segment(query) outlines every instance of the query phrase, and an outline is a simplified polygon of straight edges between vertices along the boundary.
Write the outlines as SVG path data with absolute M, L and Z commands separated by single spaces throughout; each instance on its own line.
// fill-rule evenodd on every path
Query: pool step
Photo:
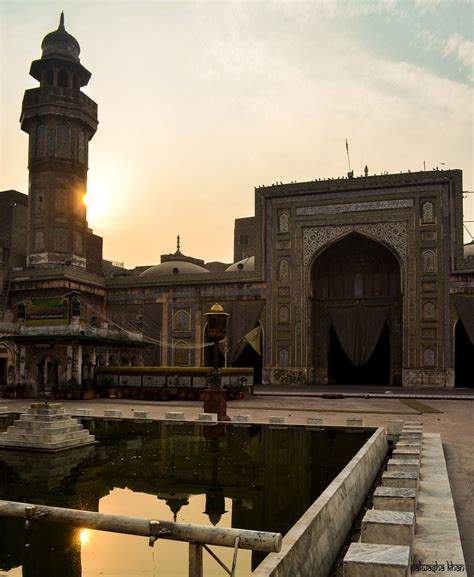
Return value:
M 60 403 L 34 403 L 12 425 L 8 427 L 6 432 L 0 434 L 0 447 L 9 448 L 16 448 L 43 451 L 55 451 L 92 444 L 95 442 L 95 437 L 88 432 L 78 420 L 65 412 Z

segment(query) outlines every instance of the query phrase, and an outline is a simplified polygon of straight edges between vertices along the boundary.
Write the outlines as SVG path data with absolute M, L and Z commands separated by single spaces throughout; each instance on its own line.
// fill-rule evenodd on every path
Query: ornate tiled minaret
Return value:
M 40 82 L 40 86 L 26 91 L 24 96 L 20 121 L 22 130 L 29 134 L 29 169 L 28 266 L 52 266 L 60 264 L 69 264 L 86 268 L 86 248 L 88 228 L 83 198 L 86 192 L 88 163 L 88 143 L 97 130 L 97 104 L 80 91 L 88 82 L 92 74 L 79 62 L 80 47 L 76 39 L 66 31 L 62 12 L 58 29 L 46 35 L 42 43 L 42 57 L 31 64 L 30 75 Z

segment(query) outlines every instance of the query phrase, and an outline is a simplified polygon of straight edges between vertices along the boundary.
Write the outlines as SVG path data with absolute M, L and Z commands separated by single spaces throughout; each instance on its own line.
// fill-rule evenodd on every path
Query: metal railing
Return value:
M 162 539 L 189 542 L 189 577 L 203 577 L 203 551 L 208 552 L 231 577 L 235 577 L 238 549 L 244 549 L 265 552 L 280 552 L 282 540 L 281 533 L 274 533 L 231 528 L 223 528 L 200 525 L 175 523 L 175 522 L 106 514 L 95 512 L 0 500 L 0 517 L 11 517 L 24 519 L 26 528 L 32 523 L 44 521 L 67 524 L 75 527 L 149 537 L 149 546 L 153 546 L 158 539 Z M 232 567 L 228 568 L 209 547 L 209 545 L 234 548 Z

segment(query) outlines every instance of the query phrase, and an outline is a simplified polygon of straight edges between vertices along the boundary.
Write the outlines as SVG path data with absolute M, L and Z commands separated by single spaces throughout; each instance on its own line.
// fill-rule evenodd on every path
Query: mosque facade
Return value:
M 474 244 L 463 245 L 462 171 L 440 170 L 323 180 L 258 187 L 255 191 L 255 215 L 234 221 L 234 263 L 209 262 L 185 255 L 179 243 L 174 253 L 162 255 L 160 264 L 126 269 L 102 258 L 102 239 L 89 228 L 83 197 L 87 187 L 88 145 L 98 127 L 97 105 L 81 91 L 92 74 L 81 64 L 79 43 L 66 31 L 63 15 L 58 28 L 43 39 L 41 58 L 32 63 L 30 73 L 40 84 L 24 93 L 20 128 L 28 134 L 29 196 L 13 191 L 0 192 L 0 283 L 0 387 L 24 387 L 32 394 L 46 394 L 57 385 L 90 382 L 98 365 L 210 366 L 205 314 L 216 301 L 230 314 L 227 338 L 221 345 L 221 365 L 255 367 L 255 382 L 291 385 L 376 384 L 410 387 L 450 387 L 471 385 L 474 332 Z

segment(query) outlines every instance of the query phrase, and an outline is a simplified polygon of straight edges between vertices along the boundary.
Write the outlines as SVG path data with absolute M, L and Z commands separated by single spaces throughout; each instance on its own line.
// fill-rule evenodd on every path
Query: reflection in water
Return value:
M 303 427 L 223 426 L 205 426 L 194 423 L 151 423 L 143 424 L 97 420 L 94 424 L 96 438 L 100 443 L 86 452 L 66 452 L 55 455 L 42 455 L 5 451 L 0 454 L 0 499 L 30 502 L 116 514 L 200 524 L 217 524 L 221 527 L 234 527 L 285 533 L 359 449 L 368 437 L 368 433 L 331 430 L 309 430 Z M 11 577 L 80 577 L 154 575 L 179 576 L 187 573 L 188 544 L 161 540 L 151 549 L 146 538 L 83 530 L 39 521 L 26 530 L 21 519 L 0 519 L 0 571 Z M 238 575 L 247 576 L 262 561 L 264 554 L 240 551 L 238 559 Z M 206 577 L 222 575 L 222 570 L 205 554 Z M 223 550 L 230 565 L 232 549 Z
M 88 529 L 82 529 L 80 532 L 79 536 L 79 540 L 81 545 L 82 546 L 86 545 L 90 539 L 91 531 Z

